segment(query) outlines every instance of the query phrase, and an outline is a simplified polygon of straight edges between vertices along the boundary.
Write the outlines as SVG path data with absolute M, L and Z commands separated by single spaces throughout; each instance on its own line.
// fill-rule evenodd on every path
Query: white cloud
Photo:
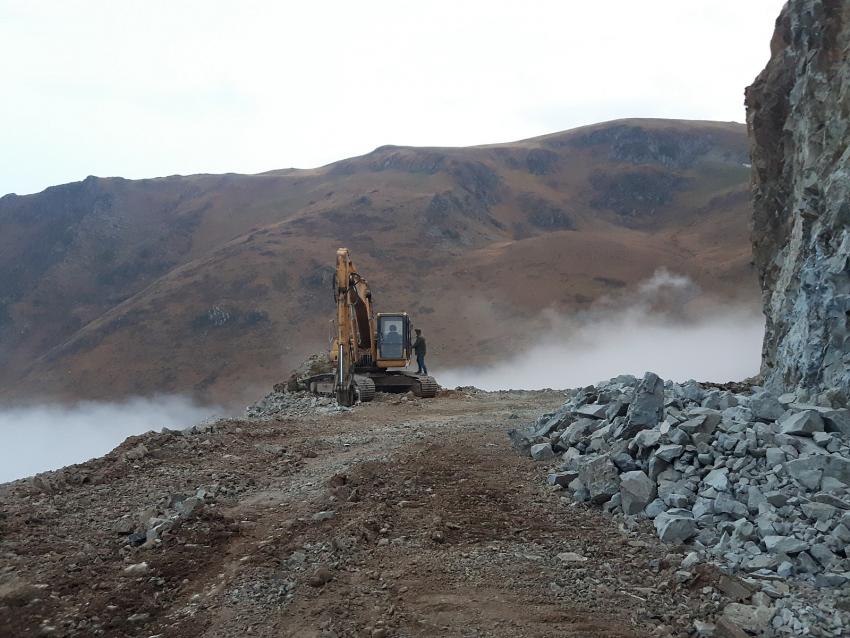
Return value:
M 698 296 L 698 289 L 689 278 L 662 270 L 624 298 L 603 300 L 586 315 L 565 317 L 550 313 L 546 316 L 550 329 L 542 331 L 532 347 L 517 355 L 487 367 L 439 371 L 436 376 L 445 388 L 473 385 L 486 390 L 560 388 L 581 387 L 622 374 L 641 375 L 649 369 L 666 379 L 723 382 L 741 380 L 759 373 L 764 325 L 763 314 L 753 307 L 719 302 L 711 306 Z M 693 310 L 688 311 L 688 301 L 698 301 Z
M 304 3 L 250 2 L 128 2 L 105 0 L 52 3 L 0 0 L 0 74 L 4 78 L 0 109 L 0 192 L 33 192 L 51 184 L 80 179 L 89 174 L 140 177 L 199 172 L 254 172 L 291 166 L 310 167 L 368 151 L 381 144 L 462 145 L 507 141 L 618 117 L 655 116 L 742 121 L 743 89 L 767 61 L 769 40 L 782 0 L 722 0 L 586 3 L 551 0 L 529 3 L 483 0 L 413 3 L 385 0 L 357 3 L 342 0 Z
M 214 407 L 197 405 L 182 396 L 160 396 L 147 399 L 136 398 L 114 403 L 82 402 L 69 406 L 55 404 L 0 407 L 0 483 L 81 462 L 106 454 L 128 437 L 164 427 L 180 429 L 196 424 L 220 411 Z

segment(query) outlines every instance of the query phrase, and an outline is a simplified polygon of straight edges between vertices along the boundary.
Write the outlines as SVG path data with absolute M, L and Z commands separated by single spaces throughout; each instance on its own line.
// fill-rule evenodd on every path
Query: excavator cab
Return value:
M 399 367 L 405 367 L 410 357 L 410 319 L 406 313 L 377 313 L 377 363 L 380 368 Z

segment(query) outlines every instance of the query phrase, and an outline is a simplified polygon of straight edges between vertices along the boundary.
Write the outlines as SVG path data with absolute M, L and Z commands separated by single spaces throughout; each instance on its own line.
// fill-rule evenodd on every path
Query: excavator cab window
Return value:
M 388 360 L 402 360 L 406 358 L 406 352 L 409 345 L 409 318 L 405 315 L 382 315 L 378 316 L 378 351 L 379 359 Z

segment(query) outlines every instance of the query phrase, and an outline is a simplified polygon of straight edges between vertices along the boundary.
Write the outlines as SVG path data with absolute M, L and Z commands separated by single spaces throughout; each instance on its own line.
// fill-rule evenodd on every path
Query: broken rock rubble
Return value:
M 160 542 L 162 536 L 170 532 L 174 528 L 198 516 L 211 503 L 215 502 L 217 493 L 222 489 L 217 484 L 209 487 L 201 486 L 192 494 L 171 494 L 161 499 L 157 504 L 139 512 L 135 516 L 127 515 L 115 521 L 112 526 L 112 531 L 125 538 L 125 543 L 132 546 L 154 546 Z M 124 571 L 128 574 L 142 574 L 148 570 L 148 564 L 144 562 L 127 567 Z
M 351 407 L 339 406 L 333 398 L 316 396 L 308 392 L 300 391 L 295 392 L 285 391 L 276 391 L 267 395 L 262 399 L 246 408 L 246 416 L 253 419 L 264 420 L 270 420 L 290 418 L 301 418 L 312 415 L 325 415 L 351 411 Z
M 570 492 L 574 501 L 603 505 L 606 511 L 634 520 L 652 519 L 659 538 L 666 543 L 690 545 L 692 561 L 713 562 L 728 572 L 766 583 L 790 578 L 808 588 L 850 587 L 850 437 L 847 433 L 848 409 L 809 397 L 805 391 L 775 396 L 755 387 L 744 395 L 690 381 L 681 385 L 664 381 L 650 371 L 641 380 L 627 374 L 596 385 L 568 392 L 568 400 L 556 412 L 542 416 L 529 430 L 510 432 L 514 446 L 540 460 L 558 454 L 558 464 L 547 481 Z M 802 614 L 812 635 L 839 635 L 850 626 L 850 614 L 844 611 L 824 612 L 801 604 L 778 605 L 737 606 L 726 619 L 752 632 L 768 630 L 788 635 L 800 630 Z

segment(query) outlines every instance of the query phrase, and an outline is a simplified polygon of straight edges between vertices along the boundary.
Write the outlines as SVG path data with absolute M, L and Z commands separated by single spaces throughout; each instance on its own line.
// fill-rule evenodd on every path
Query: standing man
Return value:
M 413 348 L 416 358 L 418 369 L 416 374 L 422 374 L 426 375 L 428 374 L 425 362 L 426 350 L 426 343 L 425 339 L 422 335 L 420 329 L 415 329 L 416 338 L 413 344 Z

